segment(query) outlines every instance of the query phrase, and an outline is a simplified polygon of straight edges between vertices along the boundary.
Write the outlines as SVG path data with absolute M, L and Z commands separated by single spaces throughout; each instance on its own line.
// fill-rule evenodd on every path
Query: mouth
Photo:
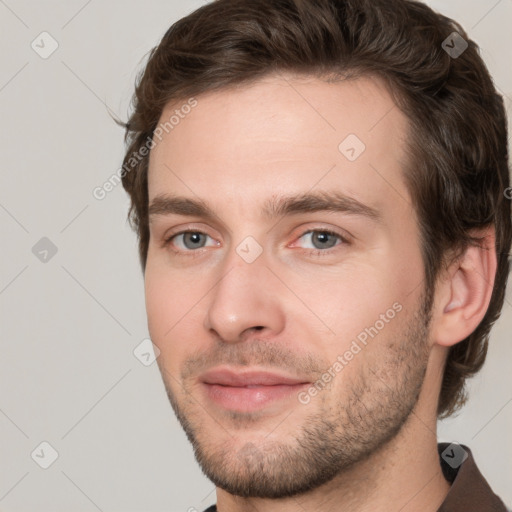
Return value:
M 200 377 L 201 384 L 208 399 L 221 408 L 243 412 L 249 412 L 259 410 L 278 402 L 282 402 L 297 394 L 302 389 L 308 386 L 312 382 L 302 379 L 280 374 L 262 371 L 251 371 L 237 372 L 227 369 L 215 369 L 207 372 Z

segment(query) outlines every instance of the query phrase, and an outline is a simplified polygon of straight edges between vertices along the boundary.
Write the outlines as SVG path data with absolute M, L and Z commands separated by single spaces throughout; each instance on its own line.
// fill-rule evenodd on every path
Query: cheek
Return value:
M 148 263 L 145 274 L 145 298 L 148 327 L 152 341 L 160 350 L 163 357 L 169 350 L 169 346 L 179 330 L 185 314 L 184 307 L 184 302 L 179 296 L 180 284 L 169 278 L 168 273 L 162 271 L 153 265 Z
M 303 273 L 299 280 L 295 275 L 294 289 L 299 297 L 330 327 L 335 331 L 337 336 L 346 336 L 347 328 L 352 329 L 358 326 L 364 327 L 366 322 L 376 317 L 394 302 L 393 277 L 386 272 L 382 264 L 378 264 L 374 261 L 360 261 L 353 263 L 346 263 L 337 268 L 330 269 L 327 273 L 325 269 L 318 269 L 313 273 Z
M 165 274 L 158 272 L 148 261 L 145 274 L 145 299 L 148 324 L 154 343 L 157 343 L 164 333 L 169 329 L 172 324 L 172 316 L 174 313 L 173 309 L 170 305 L 174 302 L 172 295 L 172 288 Z
M 159 337 L 168 332 L 185 314 L 189 305 L 189 296 L 197 285 L 197 280 L 188 278 L 183 272 L 174 271 L 166 264 L 164 256 L 158 252 L 153 253 L 149 251 L 144 280 L 146 309 L 149 323 L 153 333 Z
M 201 281 L 190 277 L 178 272 L 171 272 L 160 265 L 156 265 L 148 260 L 145 275 L 145 298 L 148 327 L 151 339 L 160 351 L 160 357 L 166 369 L 174 375 L 180 367 L 180 363 L 194 347 L 194 340 L 200 340 L 203 323 L 201 316 L 201 299 L 205 294 L 205 290 L 199 285 Z
M 333 363 L 337 356 L 343 354 L 353 346 L 353 342 L 359 340 L 361 347 L 366 347 L 365 342 L 377 345 L 376 349 L 384 343 L 377 342 L 394 336 L 399 328 L 405 309 L 416 297 L 409 292 L 417 285 L 417 273 L 411 272 L 412 278 L 404 274 L 401 267 L 390 261 L 382 258 L 379 263 L 375 261 L 346 266 L 326 276 L 319 273 L 316 277 L 309 276 L 296 282 L 297 295 L 304 297 L 304 301 L 329 329 L 328 335 L 320 338 L 317 349 L 325 354 Z

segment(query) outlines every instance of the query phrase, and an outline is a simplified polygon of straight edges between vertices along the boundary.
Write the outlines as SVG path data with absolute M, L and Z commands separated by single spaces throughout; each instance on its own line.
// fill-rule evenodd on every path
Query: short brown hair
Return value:
M 131 116 L 125 126 L 127 149 L 123 164 L 122 184 L 132 200 L 128 216 L 131 226 L 138 234 L 140 263 L 145 271 L 149 240 L 147 175 L 149 156 L 130 161 L 152 137 L 166 103 L 252 82 L 274 72 L 288 71 L 315 77 L 354 77 L 369 75 L 380 77 L 388 84 L 396 102 L 409 119 L 411 126 L 407 148 L 410 163 L 404 171 L 404 179 L 418 214 L 427 290 L 431 293 L 448 254 L 460 254 L 469 244 L 478 243 L 477 230 L 494 225 L 496 231 L 497 271 L 489 307 L 482 321 L 471 335 L 450 349 L 438 404 L 438 416 L 446 418 L 466 402 L 465 379 L 480 370 L 485 360 L 490 329 L 499 316 L 503 305 L 509 269 L 508 254 L 511 242 L 510 203 L 505 196 L 509 183 L 506 115 L 502 98 L 497 92 L 477 46 L 458 23 L 434 11 L 420 2 L 403 0 L 217 0 L 202 7 L 171 26 L 157 47 L 151 51 L 144 72 L 138 77 Z M 460 55 L 450 55 L 442 41 L 448 40 L 454 46 L 453 32 L 466 48 Z

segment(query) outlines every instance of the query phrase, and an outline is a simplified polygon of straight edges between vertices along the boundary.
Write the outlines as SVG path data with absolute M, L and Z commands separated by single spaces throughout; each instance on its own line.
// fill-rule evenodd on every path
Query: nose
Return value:
M 209 297 L 210 301 L 205 318 L 204 327 L 218 336 L 223 341 L 229 343 L 236 343 L 242 341 L 248 337 L 250 333 L 256 332 L 265 337 L 278 334 L 284 329 L 285 319 L 282 302 L 279 295 L 279 288 L 275 276 L 267 267 L 263 254 L 250 264 L 245 261 L 234 250 L 223 268 L 223 272 Z

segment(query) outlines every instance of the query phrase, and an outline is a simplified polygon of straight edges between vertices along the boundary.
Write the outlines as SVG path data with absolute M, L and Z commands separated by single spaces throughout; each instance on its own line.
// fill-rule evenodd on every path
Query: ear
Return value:
M 438 283 L 435 296 L 432 329 L 433 341 L 439 345 L 449 347 L 463 340 L 475 330 L 483 318 L 488 308 L 493 289 L 497 265 L 497 259 L 495 245 L 495 230 L 493 225 L 485 230 L 472 233 L 481 239 L 479 246 L 470 245 L 461 257 L 450 266 Z

